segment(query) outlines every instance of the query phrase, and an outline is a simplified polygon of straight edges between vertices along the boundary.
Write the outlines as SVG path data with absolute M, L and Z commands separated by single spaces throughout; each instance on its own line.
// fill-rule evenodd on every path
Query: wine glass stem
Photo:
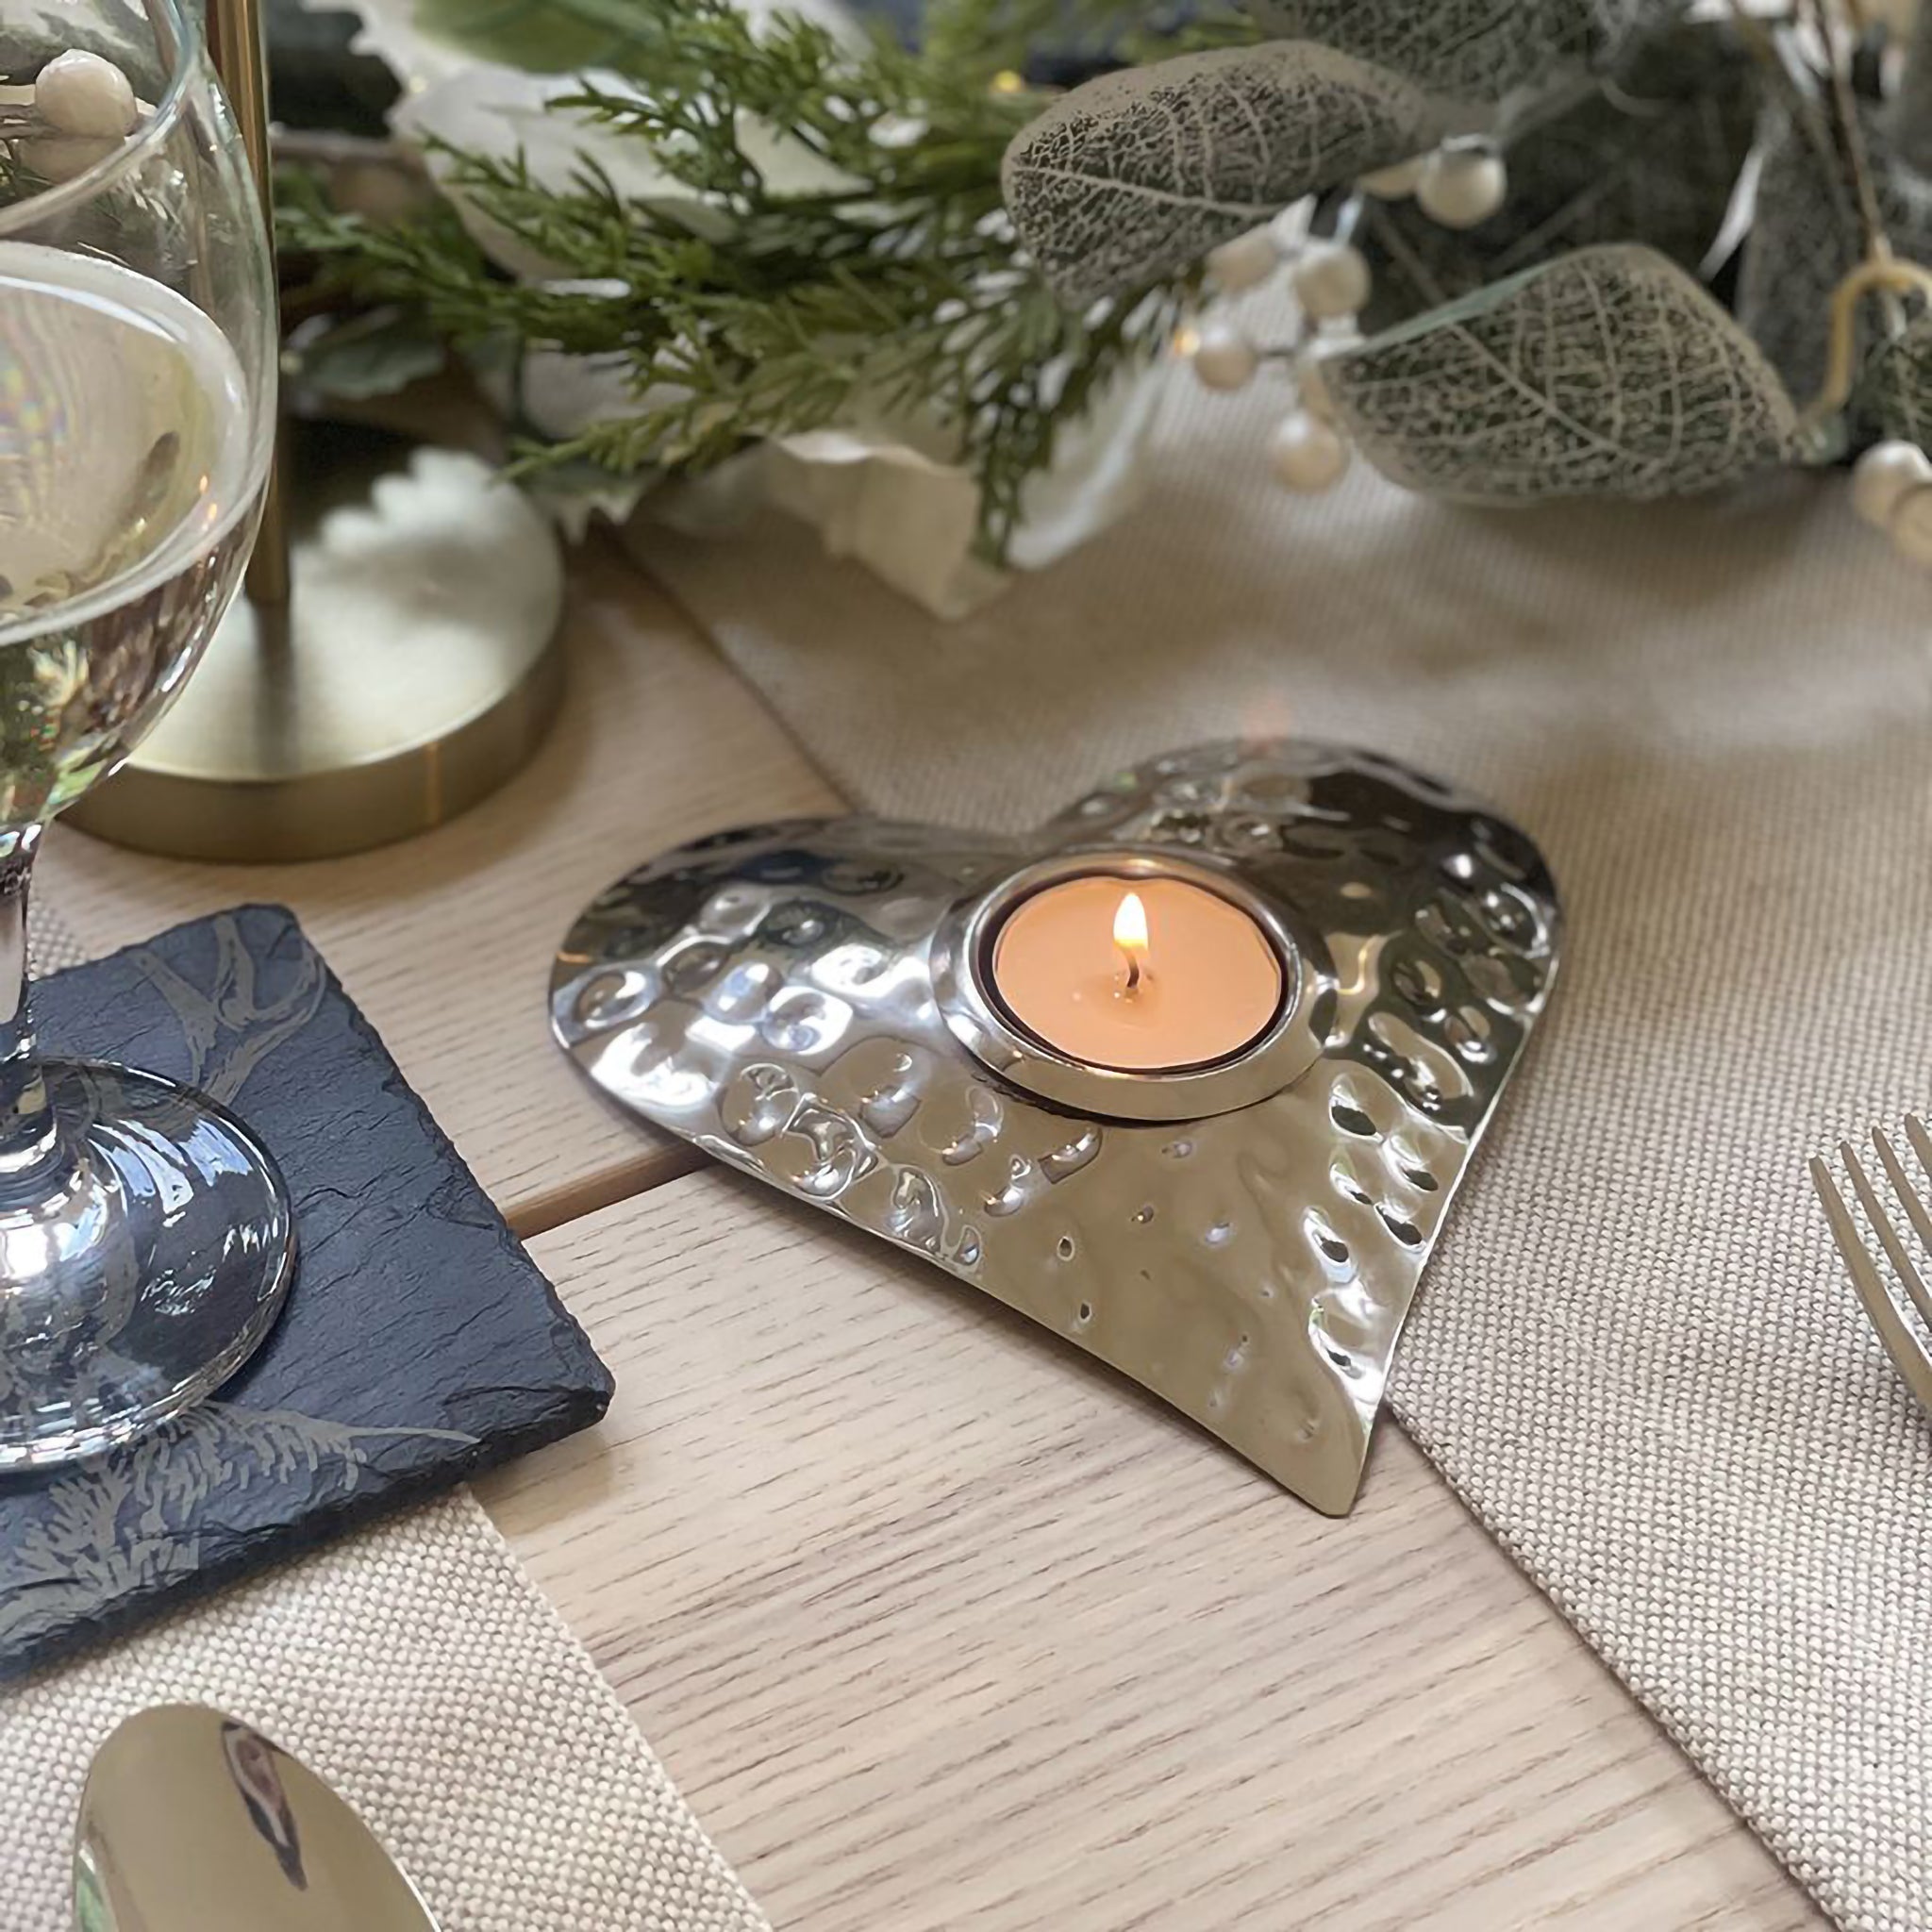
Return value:
M 32 868 L 42 828 L 36 824 L 15 834 L 10 848 L 0 860 L 0 1207 L 16 1181 L 40 1174 L 55 1152 L 54 1126 L 30 1018 L 28 991 L 27 912 Z

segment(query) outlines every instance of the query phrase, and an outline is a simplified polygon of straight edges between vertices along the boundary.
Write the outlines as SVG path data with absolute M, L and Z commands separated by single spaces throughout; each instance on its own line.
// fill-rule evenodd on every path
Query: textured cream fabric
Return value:
M 766 1932 L 767 1923 L 701 1828 L 607 1684 L 465 1490 L 0 1691 L 0 1923 L 10 1932 L 69 1932 L 69 1840 L 92 1754 L 125 1715 L 161 1701 L 208 1702 L 256 1725 L 329 1778 L 410 1871 L 445 1932 Z
M 57 908 L 50 910 L 35 907 L 30 922 L 32 969 L 37 977 L 83 962 L 88 955 Z
M 1932 586 L 1852 519 L 1841 480 L 1778 479 L 1748 499 L 1506 513 L 1460 510 L 1403 496 L 1361 474 L 1330 499 L 1296 501 L 1267 482 L 1262 449 L 1273 397 L 1214 398 L 1177 394 L 1154 502 L 1125 525 L 962 625 L 940 626 L 775 522 L 743 541 L 643 538 L 646 558 L 855 799 L 906 816 L 1016 826 L 1046 813 L 1108 769 L 1153 750 L 1241 730 L 1295 730 L 1402 754 L 1490 793 L 1540 837 L 1565 889 L 1571 925 L 1557 1001 L 1426 1278 L 1392 1387 L 1402 1419 L 1474 1509 L 1830 1911 L 1847 1927 L 1924 1932 L 1932 1911 L 1932 1436 L 1867 1329 L 1808 1191 L 1803 1160 L 1838 1135 L 1932 1102 Z
M 307 1760 L 350 1800 L 416 1879 L 444 1932 L 769 1932 L 766 1920 L 704 1832 L 608 1685 L 466 1490 L 176 1612 L 148 1628 L 0 1690 L 0 1921 L 6 1932 L 69 1932 L 71 1837 L 91 1757 L 124 1717 L 158 1702 L 207 1702 L 246 1721 Z M 81 953 L 54 910 L 36 913 L 35 961 L 42 972 L 76 962 Z

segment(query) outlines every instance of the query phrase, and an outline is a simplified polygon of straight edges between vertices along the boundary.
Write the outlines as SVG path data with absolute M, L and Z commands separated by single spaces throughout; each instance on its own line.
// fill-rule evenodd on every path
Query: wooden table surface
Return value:
M 570 621 L 573 683 L 562 722 L 540 758 L 492 800 L 434 835 L 362 858 L 293 868 L 197 867 L 126 855 L 57 827 L 39 885 L 97 950 L 244 898 L 291 904 L 614 1369 L 620 1390 L 606 1424 L 491 1477 L 483 1500 L 616 1686 L 708 1829 L 784 1932 L 1362 1932 L 1388 1927 L 1790 1928 L 1823 1924 L 1797 1888 L 1492 1543 L 1392 1424 L 1381 1433 L 1360 1507 L 1345 1523 L 1319 1518 L 1109 1371 L 937 1274 L 694 1158 L 607 1108 L 549 1042 L 543 1001 L 551 952 L 579 905 L 663 846 L 733 822 L 838 808 L 825 780 L 667 600 L 610 550 L 579 558 Z
M 484 804 L 432 834 L 358 858 L 284 867 L 190 865 L 115 850 L 57 824 L 46 842 L 35 884 L 92 951 L 103 951 L 244 899 L 290 904 L 501 1209 L 525 1236 L 691 1167 L 685 1149 L 603 1105 L 550 1041 L 543 1006 L 552 956 L 574 916 L 595 892 L 658 851 L 729 824 L 838 809 L 839 800 L 769 713 L 631 564 L 610 548 L 593 545 L 577 558 L 567 620 L 571 679 L 558 724 L 533 763 Z

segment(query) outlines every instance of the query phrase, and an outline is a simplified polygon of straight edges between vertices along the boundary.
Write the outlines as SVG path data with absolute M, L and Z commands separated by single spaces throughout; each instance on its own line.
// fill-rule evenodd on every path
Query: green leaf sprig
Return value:
M 537 180 L 522 158 L 444 150 L 436 160 L 448 197 L 409 220 L 390 224 L 333 208 L 313 176 L 284 176 L 277 211 L 282 249 L 312 261 L 332 300 L 402 312 L 464 350 L 542 347 L 620 360 L 633 406 L 563 441 L 520 445 L 524 469 L 591 465 L 616 475 L 713 465 L 752 441 L 851 422 L 916 417 L 934 425 L 982 486 L 981 551 L 1001 559 L 1022 517 L 1026 482 L 1051 463 L 1058 437 L 1118 375 L 1158 352 L 1193 287 L 1190 269 L 1067 312 L 1016 242 L 1001 202 L 1000 160 L 1010 139 L 1044 104 L 1016 72 L 1023 49 L 1061 10 L 1049 0 L 941 0 L 920 54 L 880 36 L 856 42 L 793 14 L 753 25 L 727 0 L 515 0 L 483 14 L 454 0 L 427 0 L 423 19 L 491 58 L 596 74 L 549 108 L 637 142 L 704 213 L 627 196 L 588 163 L 562 192 Z M 472 229 L 482 223 L 550 265 L 543 281 L 512 279 L 494 267 Z M 793 192 L 761 160 L 777 142 L 810 159 L 810 183 Z

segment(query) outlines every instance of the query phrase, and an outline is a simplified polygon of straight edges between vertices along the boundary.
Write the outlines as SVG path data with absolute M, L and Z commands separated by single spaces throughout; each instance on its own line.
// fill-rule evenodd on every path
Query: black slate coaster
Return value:
M 121 1061 L 194 1085 L 233 1108 L 278 1158 L 296 1204 L 299 1271 L 282 1319 L 258 1356 L 213 1400 L 132 1447 L 70 1470 L 0 1481 L 0 1677 L 111 1631 L 598 1420 L 609 1404 L 611 1377 L 288 910 L 258 905 L 213 916 L 38 984 L 34 999 L 46 1051 Z

